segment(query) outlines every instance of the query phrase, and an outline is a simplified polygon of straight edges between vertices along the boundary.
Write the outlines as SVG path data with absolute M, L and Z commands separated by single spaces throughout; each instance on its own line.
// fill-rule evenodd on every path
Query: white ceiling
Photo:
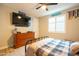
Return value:
M 4 3 L 3 5 L 7 6 L 11 8 L 16 9 L 19 11 L 22 10 L 29 15 L 37 17 L 41 17 L 47 15 L 49 15 L 53 13 L 61 11 L 66 10 L 73 7 L 78 6 L 79 6 L 79 4 L 77 3 L 59 3 L 56 5 L 48 6 L 48 9 L 50 10 L 46 11 L 41 9 L 41 7 L 38 11 L 37 9 L 36 11 L 37 3 Z

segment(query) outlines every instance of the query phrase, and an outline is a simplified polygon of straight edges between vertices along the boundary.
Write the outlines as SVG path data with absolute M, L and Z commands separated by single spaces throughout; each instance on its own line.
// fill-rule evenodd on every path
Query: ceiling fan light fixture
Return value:
M 46 10 L 47 6 L 46 5 L 44 5 L 40 7 L 42 8 L 40 9 Z

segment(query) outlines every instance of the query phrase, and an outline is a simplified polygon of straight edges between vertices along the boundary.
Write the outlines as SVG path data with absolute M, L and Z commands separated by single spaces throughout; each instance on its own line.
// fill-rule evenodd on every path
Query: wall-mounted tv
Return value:
M 30 26 L 31 17 L 26 16 L 24 13 L 20 12 L 16 13 L 17 12 L 13 12 L 12 15 L 12 24 L 19 27 L 26 27 Z

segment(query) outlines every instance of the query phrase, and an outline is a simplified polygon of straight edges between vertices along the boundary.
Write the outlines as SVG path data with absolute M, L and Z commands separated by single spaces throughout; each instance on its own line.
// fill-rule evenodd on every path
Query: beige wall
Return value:
M 12 25 L 11 22 L 11 18 L 10 15 L 11 17 L 10 13 L 12 13 L 12 12 L 17 10 L 13 9 L 12 9 L 8 7 L 1 5 L 0 6 L 0 49 L 2 49 L 8 47 L 8 41 L 11 40 L 12 30 L 16 27 Z M 30 30 L 30 31 L 34 31 L 36 36 L 34 37 L 38 37 L 38 32 L 39 34 L 38 30 L 39 32 L 38 28 L 39 24 L 38 26 L 38 18 L 34 17 L 32 17 L 32 25 L 29 27 L 18 27 L 18 30 L 16 31 L 26 32 Z
M 32 31 L 37 32 L 35 34 L 35 38 L 39 37 L 39 20 L 38 19 L 33 17 L 32 20 L 33 18 L 32 23 Z
M 66 23 L 66 33 L 49 33 L 48 30 L 48 18 L 50 17 L 46 16 L 43 16 L 45 17 L 38 18 L 40 19 L 39 22 L 39 33 L 40 35 L 38 36 L 43 36 L 48 35 L 50 37 L 54 38 L 58 38 L 68 40 L 74 40 L 72 41 L 76 40 L 79 41 L 79 18 L 75 19 L 74 18 L 71 20 L 67 19 L 69 18 L 67 16 Z M 69 15 L 67 13 L 64 14 Z

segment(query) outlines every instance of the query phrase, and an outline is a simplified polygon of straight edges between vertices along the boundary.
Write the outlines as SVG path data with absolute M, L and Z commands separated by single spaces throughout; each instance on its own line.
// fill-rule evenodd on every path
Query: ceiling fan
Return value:
M 48 10 L 47 6 L 52 5 L 57 5 L 59 3 L 40 3 L 38 4 L 41 5 L 36 8 L 37 10 L 41 8 L 46 10 L 47 12 Z

